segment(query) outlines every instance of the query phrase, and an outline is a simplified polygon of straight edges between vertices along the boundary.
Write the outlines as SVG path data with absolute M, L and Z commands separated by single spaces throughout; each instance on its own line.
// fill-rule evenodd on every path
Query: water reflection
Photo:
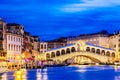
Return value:
M 47 71 L 47 69 L 37 69 L 36 76 L 36 80 L 48 80 Z
M 120 71 L 120 66 L 114 66 L 114 70 L 116 71 Z
M 1 76 L 0 80 L 8 80 L 7 77 L 7 73 L 3 73 Z
M 27 74 L 26 69 L 21 69 L 19 70 L 14 72 L 14 77 L 15 79 L 13 80 L 27 80 L 26 75 Z
M 9 73 L 0 74 L 0 80 L 81 80 L 79 79 L 84 80 L 107 80 L 105 79 L 110 80 L 120 80 L 120 67 L 118 66 L 113 66 L 115 67 L 111 66 L 70 66 L 66 67 L 50 67 L 46 69 L 27 69 L 29 70 L 23 69 L 15 71 L 7 72 Z

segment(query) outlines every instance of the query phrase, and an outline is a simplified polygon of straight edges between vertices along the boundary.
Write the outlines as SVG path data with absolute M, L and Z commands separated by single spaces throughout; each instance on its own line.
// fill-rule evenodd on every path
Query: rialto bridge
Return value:
M 63 62 L 63 61 L 71 59 L 75 61 L 73 62 L 76 62 L 81 63 L 86 61 L 87 60 L 89 62 L 94 61 L 92 62 L 103 63 L 112 63 L 115 57 L 115 50 L 107 48 L 106 48 L 99 46 L 94 45 L 86 43 L 82 41 L 78 41 L 78 42 L 75 43 L 77 44 L 73 44 L 65 46 L 60 48 L 54 49 L 47 51 L 46 52 L 44 55 L 46 59 L 51 59 L 55 61 L 56 61 L 58 60 Z

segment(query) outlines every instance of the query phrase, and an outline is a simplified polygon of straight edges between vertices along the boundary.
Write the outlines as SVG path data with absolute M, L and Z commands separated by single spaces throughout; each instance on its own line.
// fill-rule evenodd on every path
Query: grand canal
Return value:
M 24 69 L 16 71 L 4 73 L 5 74 L 0 74 L 0 80 L 120 80 L 120 69 L 119 67 L 109 66 L 66 66 L 64 67 L 49 67 L 45 69 L 34 69 L 26 70 Z

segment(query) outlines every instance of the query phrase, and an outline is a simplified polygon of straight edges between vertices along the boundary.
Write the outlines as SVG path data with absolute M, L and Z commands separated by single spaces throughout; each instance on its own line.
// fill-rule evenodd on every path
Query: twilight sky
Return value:
M 104 29 L 107 30 L 112 33 L 115 31 L 120 30 L 120 0 L 0 0 L 0 16 L 8 23 L 13 23 L 13 22 L 21 24 L 24 26 L 25 30 L 29 32 L 33 35 L 38 35 L 40 36 L 42 40 L 47 40 L 57 38 L 63 36 L 77 35 L 80 34 L 91 33 L 99 31 Z

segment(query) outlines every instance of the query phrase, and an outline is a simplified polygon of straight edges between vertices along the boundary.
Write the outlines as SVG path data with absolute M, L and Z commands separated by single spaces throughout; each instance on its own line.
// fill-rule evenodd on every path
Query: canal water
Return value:
M 108 66 L 67 66 L 63 67 L 49 67 L 45 69 L 34 69 L 26 70 L 24 69 L 12 72 L 8 72 L 3 74 L 0 74 L 0 80 L 120 80 L 120 67 Z

